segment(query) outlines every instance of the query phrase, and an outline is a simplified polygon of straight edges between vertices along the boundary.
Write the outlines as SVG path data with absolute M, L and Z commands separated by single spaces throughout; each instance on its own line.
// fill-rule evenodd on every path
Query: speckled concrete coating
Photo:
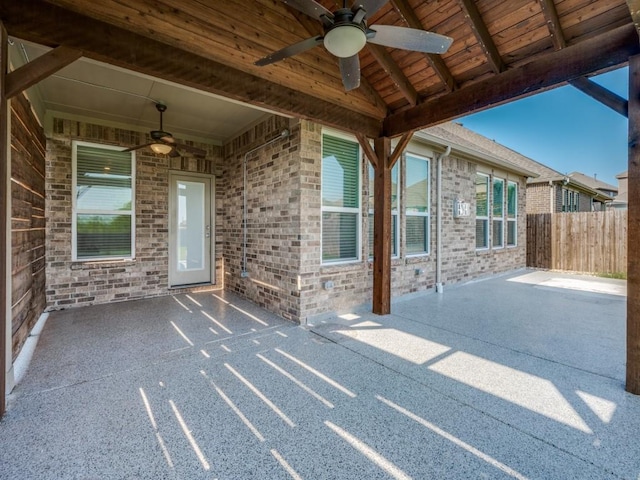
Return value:
M 0 424 L 0 478 L 5 479 L 215 479 L 324 479 L 531 478 L 564 479 L 640 478 L 640 398 L 624 393 L 625 296 L 576 290 L 573 276 L 524 272 L 445 290 L 444 296 L 431 293 L 396 302 L 389 317 L 356 312 L 302 327 L 288 323 L 229 293 L 207 292 L 51 313 L 26 376 L 10 396 L 8 412 Z M 584 276 L 588 285 L 622 285 Z

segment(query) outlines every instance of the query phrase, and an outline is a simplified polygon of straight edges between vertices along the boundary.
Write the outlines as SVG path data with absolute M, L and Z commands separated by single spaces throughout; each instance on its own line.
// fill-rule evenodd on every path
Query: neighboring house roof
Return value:
M 596 200 L 603 202 L 610 201 L 611 197 L 570 176 L 561 173 L 543 164 L 521 154 L 497 142 L 470 130 L 459 123 L 453 122 L 448 122 L 414 133 L 415 137 L 437 143 L 451 146 L 453 150 L 463 153 L 469 156 L 479 158 L 491 164 L 528 176 L 527 184 L 554 182 L 570 186 L 591 196 Z
M 568 175 L 573 179 L 575 179 L 584 184 L 594 189 L 605 192 L 618 192 L 618 187 L 596 179 L 580 172 L 573 172 Z
M 488 164 L 529 177 L 536 177 L 540 175 L 536 169 L 531 168 L 520 161 L 520 157 L 527 158 L 520 154 L 500 144 L 466 128 L 459 123 L 447 122 L 442 124 L 419 131 L 414 134 L 415 139 L 420 139 L 443 146 L 450 146 L 456 153 L 461 154 L 481 160 Z M 534 160 L 527 159 L 531 162 Z

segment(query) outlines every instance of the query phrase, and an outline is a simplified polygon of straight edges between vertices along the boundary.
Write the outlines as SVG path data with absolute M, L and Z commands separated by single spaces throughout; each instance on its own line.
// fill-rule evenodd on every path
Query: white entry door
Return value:
M 191 174 L 170 173 L 169 234 L 169 280 L 170 286 L 188 285 L 212 282 L 212 268 L 211 264 L 213 231 L 212 218 L 212 177 Z

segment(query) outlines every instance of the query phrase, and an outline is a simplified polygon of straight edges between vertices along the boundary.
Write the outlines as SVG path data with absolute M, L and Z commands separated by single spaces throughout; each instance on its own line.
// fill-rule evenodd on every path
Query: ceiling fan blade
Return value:
M 333 18 L 333 13 L 320 4 L 312 0 L 282 0 L 283 3 L 311 17 L 316 19 L 320 19 L 324 15 L 329 18 Z
M 361 7 L 366 11 L 368 19 L 370 18 L 384 5 L 389 1 L 387 0 L 356 0 L 354 3 L 352 8 L 354 11 Z
M 345 58 L 339 58 L 340 70 L 344 87 L 346 91 L 349 91 L 358 88 L 360 85 L 360 64 L 358 54 L 353 55 L 353 56 Z
M 203 149 L 189 145 L 180 143 L 174 143 L 173 146 L 174 147 L 173 152 L 177 149 L 185 151 L 197 156 L 205 157 L 207 152 Z
M 259 66 L 263 66 L 271 64 L 313 48 L 318 45 L 322 44 L 323 40 L 323 36 L 318 36 L 307 39 L 295 44 L 290 45 L 263 58 L 255 62 L 255 65 Z
M 179 157 L 181 156 L 179 152 L 177 152 L 176 148 L 172 148 L 168 155 L 171 157 Z
M 374 31 L 375 35 L 368 37 L 368 42 L 389 47 L 420 52 L 441 54 L 446 52 L 454 40 L 450 37 L 422 30 L 409 28 L 386 25 L 375 25 L 370 27 L 370 30 Z
M 152 142 L 150 143 L 144 144 L 132 147 L 122 150 L 124 152 L 129 152 L 144 148 L 149 146 L 157 142 Z

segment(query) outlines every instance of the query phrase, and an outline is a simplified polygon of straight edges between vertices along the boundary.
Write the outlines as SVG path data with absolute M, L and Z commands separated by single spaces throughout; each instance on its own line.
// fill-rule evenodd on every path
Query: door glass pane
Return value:
M 200 270 L 204 268 L 205 258 L 205 232 L 206 227 L 205 220 L 205 185 L 200 182 L 177 181 L 178 204 L 177 209 L 177 222 L 178 230 L 176 246 L 177 250 L 176 255 L 177 263 L 176 267 L 178 271 L 195 270 Z

